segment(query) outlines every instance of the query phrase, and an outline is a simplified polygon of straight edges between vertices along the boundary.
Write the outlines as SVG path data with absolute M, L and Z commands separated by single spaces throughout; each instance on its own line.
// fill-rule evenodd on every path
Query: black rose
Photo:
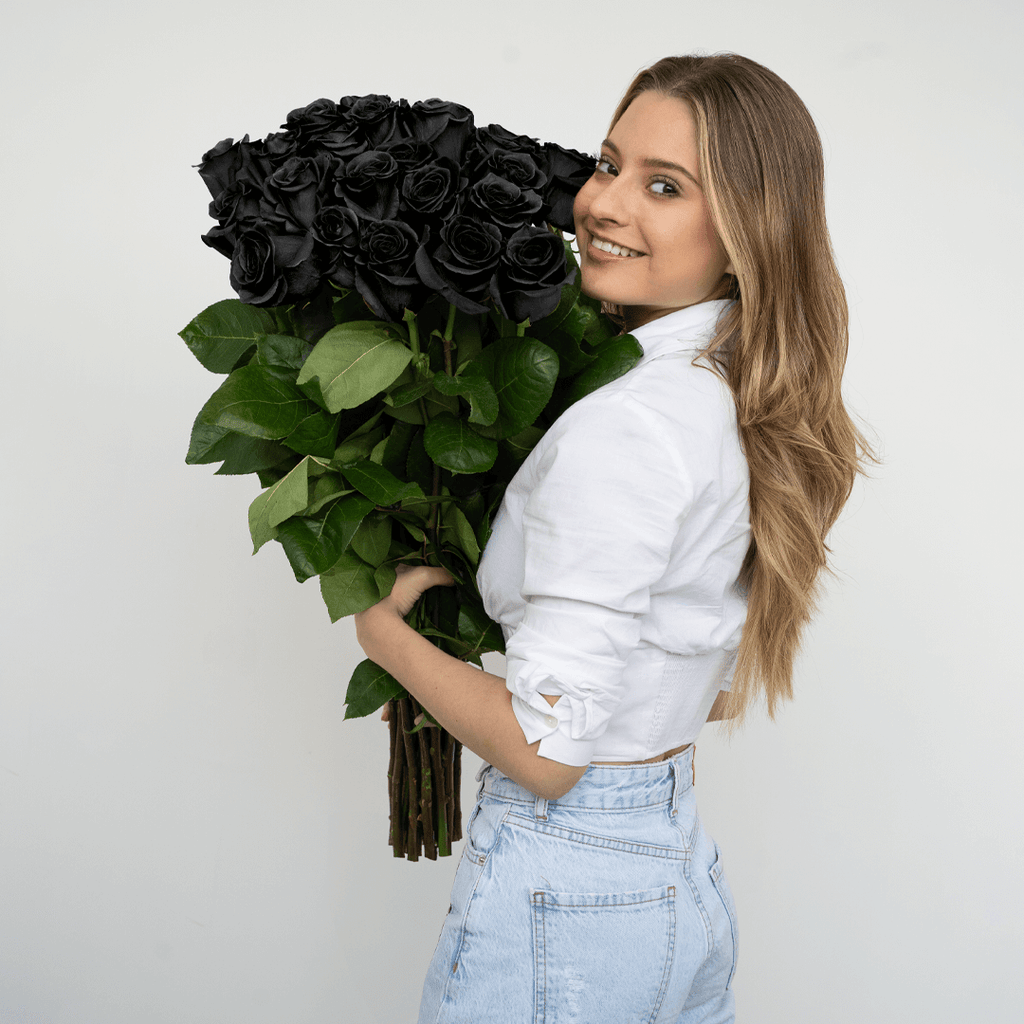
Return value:
M 209 205 L 209 214 L 220 223 L 201 237 L 204 242 L 231 259 L 239 233 L 257 224 L 260 218 L 260 207 L 261 193 L 256 187 L 245 181 L 236 180 L 221 192 Z
M 218 221 L 222 227 L 253 223 L 259 216 L 261 193 L 255 186 L 244 180 L 237 180 L 220 192 L 209 204 L 209 215 Z
M 527 136 L 517 135 L 496 124 L 490 124 L 483 128 L 476 129 L 473 142 L 474 149 L 478 151 L 482 159 L 497 151 L 512 152 L 522 152 L 533 156 L 540 151 L 540 142 Z
M 204 155 L 198 169 L 211 194 L 215 199 L 227 188 L 240 179 L 261 188 L 263 180 L 272 172 L 272 164 L 265 152 L 261 142 L 251 143 L 247 134 L 237 143 L 230 138 L 223 140 Z
M 311 233 L 319 245 L 320 259 L 325 274 L 339 285 L 351 288 L 354 283 L 354 264 L 359 245 L 360 218 L 350 209 L 338 203 L 322 206 L 311 228 Z
M 463 312 L 473 315 L 486 312 L 487 306 L 480 300 L 485 299 L 489 281 L 502 251 L 502 235 L 497 227 L 473 217 L 455 216 L 442 227 L 438 244 L 431 246 L 428 234 L 416 255 L 416 267 L 423 282 Z
M 323 158 L 316 160 L 293 156 L 285 160 L 266 180 L 263 188 L 265 200 L 260 209 L 265 219 L 281 223 L 287 230 L 295 231 L 307 230 L 312 223 L 319 205 L 318 190 L 326 169 Z
M 398 211 L 400 200 L 398 186 L 399 165 L 393 155 L 384 150 L 369 150 L 356 156 L 334 172 L 334 194 L 358 213 L 372 219 L 391 220 Z
M 287 292 L 287 283 L 282 269 L 275 263 L 275 247 L 273 239 L 262 228 L 244 232 L 238 239 L 231 258 L 230 283 L 243 302 L 259 306 L 274 306 L 282 303 Z
M 524 189 L 493 173 L 489 174 L 466 190 L 464 213 L 471 215 L 476 214 L 508 231 L 514 230 L 534 220 L 543 204 L 540 194 L 530 189 Z
M 400 104 L 393 103 L 388 95 L 371 94 L 354 98 L 346 111 L 349 121 L 359 127 L 364 134 L 370 146 L 375 148 L 389 141 L 395 135 L 397 113 L 401 108 Z
M 564 244 L 560 237 L 545 228 L 534 226 L 525 226 L 517 231 L 509 240 L 504 254 L 490 283 L 490 293 L 497 307 L 506 318 L 518 323 L 528 318 L 533 323 L 552 312 L 558 304 L 563 286 L 571 283 L 575 275 L 575 268 L 568 269 Z
M 400 130 L 415 140 L 430 143 L 435 153 L 458 163 L 462 160 L 465 148 L 474 130 L 473 114 L 468 108 L 453 102 L 433 98 L 415 103 L 400 117 Z
M 281 127 L 285 129 L 289 140 L 299 152 L 303 152 L 318 143 L 320 139 L 338 129 L 347 120 L 334 101 L 326 98 L 321 98 L 306 106 L 291 111 L 287 116 L 286 121 Z
M 443 158 L 412 168 L 405 174 L 400 190 L 402 205 L 408 210 L 423 216 L 430 215 L 439 219 L 446 219 L 453 212 L 460 188 L 464 181 L 460 176 L 458 167 L 450 159 Z
M 199 173 L 214 198 L 235 182 L 237 171 L 241 164 L 240 148 L 243 143 L 248 143 L 250 137 L 246 135 L 239 143 L 235 143 L 233 138 L 224 139 L 204 154 L 198 168 Z
M 429 144 L 409 138 L 396 138 L 380 148 L 391 154 L 395 159 L 399 167 L 400 171 L 404 172 L 414 167 L 433 161 L 436 157 L 434 150 Z
M 400 321 L 405 307 L 413 307 L 425 292 L 416 271 L 416 256 L 420 241 L 416 233 L 409 225 L 397 220 L 367 220 L 361 226 L 355 273 L 355 288 L 377 316 L 388 321 Z
M 524 189 L 543 190 L 549 180 L 532 155 L 522 152 L 499 151 L 492 152 L 485 160 L 477 174 L 491 172 Z
M 594 161 L 593 157 L 579 151 L 567 149 L 552 143 L 545 143 L 538 162 L 550 180 L 544 195 L 545 205 L 545 220 L 564 231 L 575 233 L 572 209 L 576 195 L 593 173 Z

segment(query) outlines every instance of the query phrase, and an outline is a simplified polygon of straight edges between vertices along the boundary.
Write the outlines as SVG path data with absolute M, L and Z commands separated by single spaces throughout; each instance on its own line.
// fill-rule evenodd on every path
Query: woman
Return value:
M 793 659 L 826 559 L 825 536 L 847 498 L 865 449 L 842 404 L 839 385 L 848 341 L 846 305 L 824 222 L 822 149 L 812 120 L 796 94 L 773 73 L 744 57 L 668 57 L 637 76 L 619 105 L 593 173 L 573 207 L 585 293 L 601 299 L 645 350 L 636 368 L 572 406 L 549 429 L 509 486 L 477 575 L 488 613 L 503 625 L 507 642 L 507 679 L 482 672 L 439 651 L 402 621 L 425 589 L 452 581 L 442 569 L 404 566 L 391 596 L 355 618 L 359 643 L 450 731 L 486 761 L 444 927 L 424 988 L 420 1022 L 720 1022 L 733 1020 L 736 917 L 717 847 L 699 824 L 692 787 L 693 744 L 704 720 L 741 718 L 752 699 L 764 694 L 770 714 L 790 694 Z

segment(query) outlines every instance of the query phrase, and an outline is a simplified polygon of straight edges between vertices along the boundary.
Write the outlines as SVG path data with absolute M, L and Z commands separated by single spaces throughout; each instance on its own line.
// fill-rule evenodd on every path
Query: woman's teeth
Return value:
M 643 256 L 644 253 L 610 243 L 596 237 L 591 237 L 591 244 L 596 248 L 614 255 L 632 257 Z

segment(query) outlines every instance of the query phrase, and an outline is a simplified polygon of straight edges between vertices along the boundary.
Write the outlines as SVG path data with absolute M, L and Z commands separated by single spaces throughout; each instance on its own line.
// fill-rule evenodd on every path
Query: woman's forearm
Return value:
M 566 794 L 586 770 L 541 757 L 537 752 L 539 742 L 528 744 L 512 709 L 511 696 L 502 678 L 478 669 L 441 651 L 385 606 L 377 605 L 356 617 L 357 638 L 369 658 L 396 678 L 433 716 L 441 726 L 486 761 L 530 791 L 552 800 Z

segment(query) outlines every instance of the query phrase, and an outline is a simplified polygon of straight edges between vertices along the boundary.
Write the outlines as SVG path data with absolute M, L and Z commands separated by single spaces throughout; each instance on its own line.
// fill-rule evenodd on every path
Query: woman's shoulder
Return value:
M 681 434 L 691 438 L 695 434 L 719 436 L 736 431 L 735 405 L 727 383 L 701 359 L 695 362 L 692 350 L 641 362 L 623 375 L 588 394 L 567 409 L 556 423 L 563 430 L 584 426 L 602 433 L 631 424 L 640 430 L 642 422 L 648 431 L 668 442 Z

